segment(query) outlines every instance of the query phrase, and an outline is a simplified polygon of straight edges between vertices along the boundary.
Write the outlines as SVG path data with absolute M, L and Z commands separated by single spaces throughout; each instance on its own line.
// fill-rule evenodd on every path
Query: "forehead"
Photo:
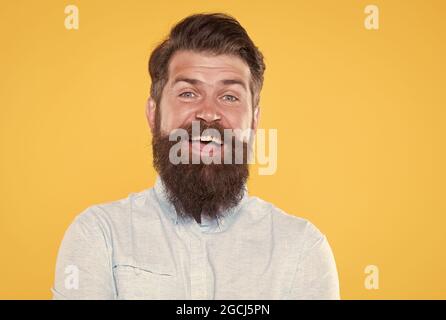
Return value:
M 179 76 L 194 76 L 205 82 L 213 82 L 223 78 L 238 78 L 244 81 L 248 84 L 251 76 L 249 66 L 238 56 L 226 54 L 216 55 L 211 53 L 188 51 L 183 50 L 175 53 L 170 60 L 168 72 L 169 73 L 168 77 L 170 81 Z

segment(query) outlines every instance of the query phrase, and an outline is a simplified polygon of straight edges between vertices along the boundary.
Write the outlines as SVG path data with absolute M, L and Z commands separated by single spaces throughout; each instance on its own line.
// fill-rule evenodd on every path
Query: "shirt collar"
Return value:
M 191 223 L 197 227 L 203 232 L 207 233 L 220 232 L 226 230 L 232 223 L 238 215 L 237 213 L 248 198 L 248 190 L 245 184 L 242 198 L 238 205 L 228 210 L 221 216 L 216 219 L 212 219 L 205 216 L 202 217 L 201 224 L 199 224 L 191 217 L 187 217 L 183 218 L 178 216 L 175 208 L 168 198 L 166 188 L 160 176 L 157 176 L 154 187 L 154 191 L 159 201 L 163 211 L 174 224 L 189 224 Z

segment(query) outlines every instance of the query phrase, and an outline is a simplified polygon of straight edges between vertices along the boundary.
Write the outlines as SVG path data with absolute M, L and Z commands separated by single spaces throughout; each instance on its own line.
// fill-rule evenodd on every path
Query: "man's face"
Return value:
M 161 103 L 159 112 L 160 127 L 162 134 L 168 134 L 174 129 L 186 126 L 194 120 L 220 124 L 223 128 L 234 129 L 247 129 L 257 125 L 253 117 L 252 94 L 250 88 L 251 74 L 248 65 L 239 57 L 228 55 L 216 55 L 186 51 L 179 51 L 172 56 L 168 71 L 168 80 L 162 92 Z
M 168 71 L 168 80 L 163 89 L 160 106 L 156 106 L 154 101 L 150 98 L 147 108 L 147 116 L 153 135 L 154 165 L 161 177 L 167 189 L 168 195 L 180 215 L 193 217 L 199 222 L 203 214 L 214 218 L 222 214 L 228 209 L 237 205 L 241 199 L 249 173 L 247 162 L 247 151 L 256 129 L 258 113 L 252 110 L 252 94 L 250 90 L 251 73 L 248 65 L 238 57 L 229 55 L 215 55 L 185 51 L 179 51 L 171 58 Z M 170 158 L 172 149 L 176 142 L 169 139 L 169 135 L 177 129 L 183 129 L 188 132 L 190 140 L 182 142 L 180 150 L 203 157 L 216 155 L 222 159 L 231 159 L 230 164 L 224 161 L 217 163 L 173 163 Z M 215 130 L 220 133 L 221 143 L 207 142 L 205 130 Z M 235 130 L 249 132 L 249 135 L 238 135 L 234 132 L 235 140 L 225 138 L 224 131 Z M 242 151 L 243 162 L 234 161 L 236 153 Z M 193 124 L 201 124 L 199 131 L 194 134 Z M 239 144 L 234 141 L 243 141 L 241 150 L 236 148 Z M 198 134 L 198 144 L 195 139 Z

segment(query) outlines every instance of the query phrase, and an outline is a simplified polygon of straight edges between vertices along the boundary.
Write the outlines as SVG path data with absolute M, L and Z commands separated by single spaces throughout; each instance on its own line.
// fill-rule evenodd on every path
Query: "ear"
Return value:
M 252 128 L 254 131 L 254 133 L 256 133 L 260 117 L 260 107 L 261 106 L 257 105 L 254 110 L 253 117 L 253 124 Z
M 156 105 L 156 104 L 152 97 L 149 97 L 147 100 L 146 104 L 146 108 L 145 110 L 146 116 L 149 126 L 152 132 L 155 128 L 155 117 L 156 111 L 155 113 Z

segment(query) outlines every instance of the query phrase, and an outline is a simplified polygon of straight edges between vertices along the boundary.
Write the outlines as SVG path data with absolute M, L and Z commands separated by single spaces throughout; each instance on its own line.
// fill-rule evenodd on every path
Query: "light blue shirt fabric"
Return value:
M 162 180 L 158 177 L 154 187 L 137 193 L 133 193 L 121 200 L 92 206 L 77 216 L 66 232 L 58 253 L 54 286 L 52 287 L 53 299 L 300 299 L 340 299 L 338 276 L 335 261 L 326 236 L 307 220 L 287 214 L 269 203 L 248 194 L 247 190 L 238 206 L 227 212 L 223 218 L 216 220 L 202 219 L 201 225 L 192 219 L 178 219 L 172 205 L 167 199 Z

